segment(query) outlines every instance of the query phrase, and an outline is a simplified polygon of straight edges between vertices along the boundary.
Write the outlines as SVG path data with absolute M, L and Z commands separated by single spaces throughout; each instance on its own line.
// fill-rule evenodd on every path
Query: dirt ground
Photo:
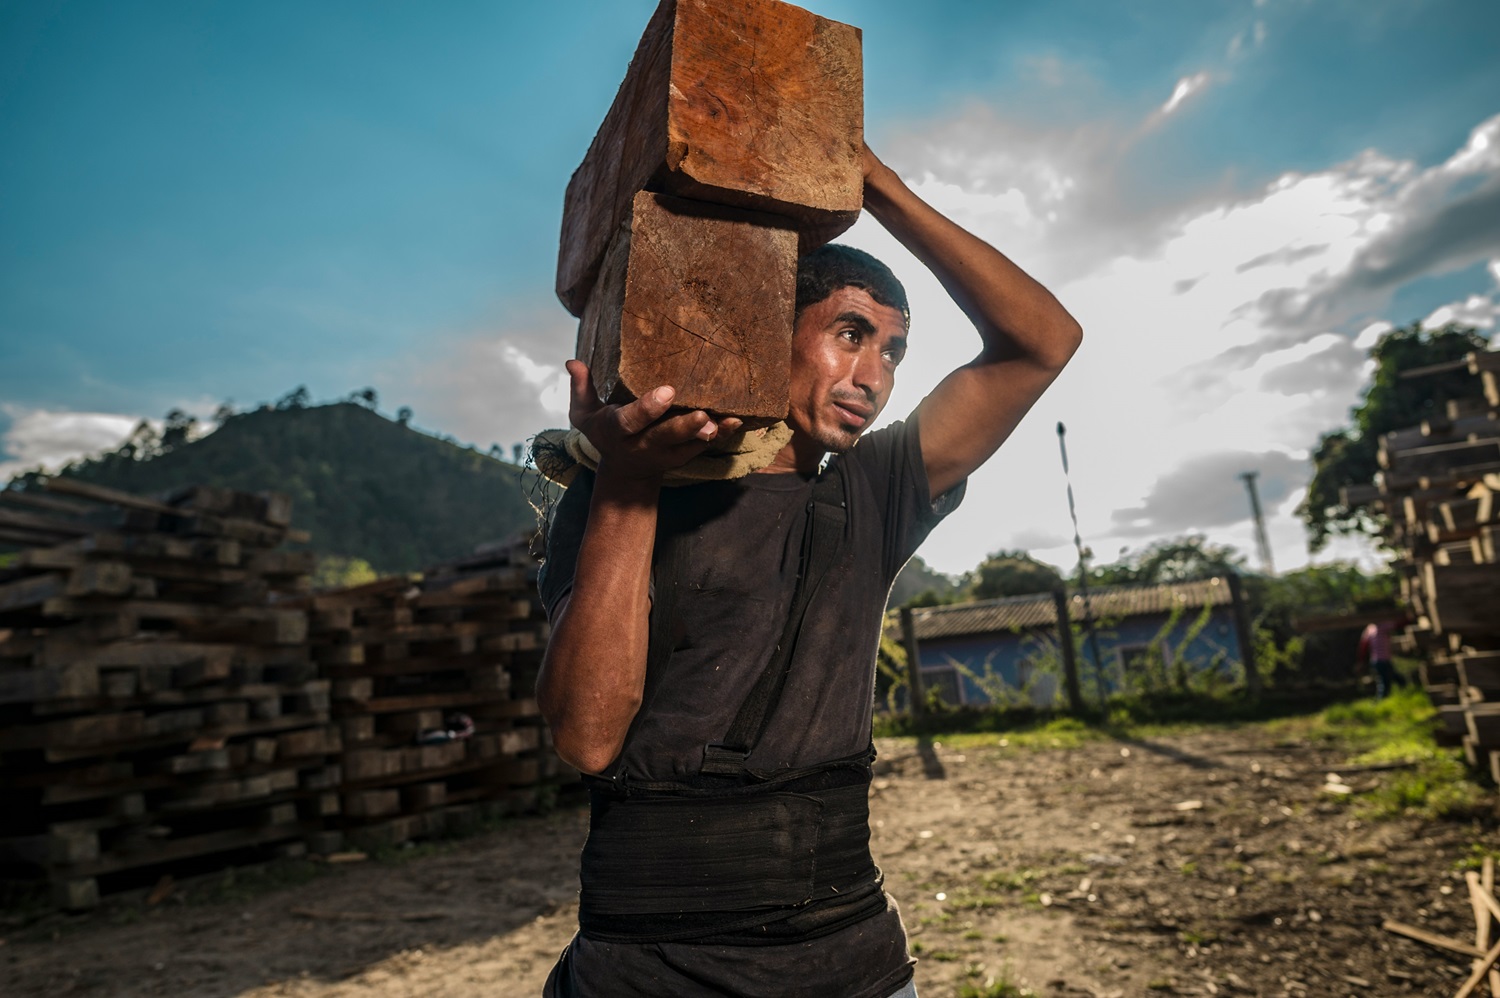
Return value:
M 923 998 L 949 998 L 965 985 L 999 994 L 1004 982 L 1045 995 L 1133 996 L 1154 994 L 1299 996 L 1452 995 L 1467 973 L 1466 960 L 1384 932 L 1380 922 L 1388 917 L 1455 938 L 1472 939 L 1473 920 L 1460 866 L 1478 850 L 1497 848 L 1493 823 L 1358 822 L 1347 801 L 1322 790 L 1329 771 L 1360 792 L 1391 773 L 1342 769 L 1338 754 L 1257 725 L 1149 740 L 1109 741 L 1041 751 L 894 740 L 882 743 L 873 801 L 873 848 L 907 920 Z M 95 914 L 0 923 L 0 995 L 394 998 L 535 995 L 574 928 L 576 854 L 586 830 L 586 813 L 569 808 L 402 859 L 340 864 L 299 884 L 257 890 L 243 898 L 217 880 L 189 885 L 151 906 L 140 896 L 115 899 Z

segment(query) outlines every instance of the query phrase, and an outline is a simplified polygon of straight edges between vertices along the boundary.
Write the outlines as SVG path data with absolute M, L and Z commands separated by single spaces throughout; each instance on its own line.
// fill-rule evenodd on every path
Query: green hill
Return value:
M 470 551 L 478 544 L 507 537 L 536 525 L 536 515 L 528 500 L 537 480 L 511 464 L 417 431 L 351 401 L 312 407 L 270 407 L 228 416 L 213 432 L 189 442 L 171 429 L 146 449 L 129 442 L 116 452 L 69 466 L 62 474 L 94 483 L 139 493 L 158 493 L 193 484 L 218 485 L 246 491 L 275 490 L 292 496 L 294 526 L 311 532 L 310 548 L 321 555 L 363 559 L 380 572 L 411 571 Z

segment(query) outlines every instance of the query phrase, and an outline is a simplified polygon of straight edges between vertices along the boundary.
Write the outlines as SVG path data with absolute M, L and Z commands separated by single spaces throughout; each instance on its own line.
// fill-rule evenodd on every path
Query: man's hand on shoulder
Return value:
M 625 405 L 600 403 L 588 365 L 572 359 L 565 364 L 571 380 L 569 419 L 572 425 L 583 433 L 601 454 L 600 472 L 625 479 L 654 480 L 700 455 L 719 434 L 737 432 L 742 421 L 731 417 L 715 422 L 706 411 L 696 410 L 668 415 L 675 389 L 664 385 Z

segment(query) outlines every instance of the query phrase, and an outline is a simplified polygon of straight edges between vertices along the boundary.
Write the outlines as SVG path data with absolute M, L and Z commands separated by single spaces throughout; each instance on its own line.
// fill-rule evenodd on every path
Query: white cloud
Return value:
M 0 463 L 0 485 L 21 472 L 41 469 L 52 473 L 74 459 L 98 454 L 119 447 L 141 421 L 139 417 L 118 414 L 29 408 L 7 403 L 0 405 L 0 410 L 11 422 L 0 441 L 0 451 L 5 457 Z
M 1382 320 L 1370 324 L 1361 330 L 1353 341 L 1353 346 L 1362 351 L 1367 352 L 1375 346 L 1381 336 L 1395 328 L 1393 323 Z
M 1210 75 L 1206 72 L 1200 72 L 1193 75 L 1180 78 L 1168 100 L 1160 107 L 1159 112 L 1162 116 L 1170 115 L 1180 107 L 1183 102 L 1206 87 L 1210 80 Z
M 1482 123 L 1453 157 L 1428 168 L 1370 151 L 1319 171 L 1286 174 L 1247 195 L 1187 194 L 1175 203 L 1123 189 L 1114 162 L 1142 133 L 1095 124 L 1046 130 L 1005 120 L 985 108 L 973 107 L 886 145 L 917 192 L 1009 254 L 1054 290 L 1085 327 L 1084 349 L 996 457 L 974 476 L 966 505 L 935 532 L 922 552 L 932 566 L 951 573 L 970 568 L 985 551 L 1071 534 L 1053 424 L 1065 420 L 1084 541 L 1102 554 L 1197 528 L 1253 552 L 1247 504 L 1235 514 L 1236 471 L 1245 456 L 1261 456 L 1262 484 L 1275 471 L 1279 496 L 1267 499 L 1268 528 L 1280 569 L 1306 563 L 1305 538 L 1290 497 L 1305 479 L 1292 471 L 1321 433 L 1344 424 L 1369 373 L 1366 351 L 1390 324 L 1375 320 L 1394 292 L 1410 280 L 1500 258 L 1500 116 Z M 913 306 L 913 341 L 888 413 L 900 417 L 949 370 L 973 356 L 979 341 L 933 278 L 875 223 L 865 219 L 848 239 L 887 259 L 907 283 Z M 1460 321 L 1494 321 L 1496 295 L 1475 294 L 1446 307 Z M 1368 543 L 1338 540 L 1329 553 L 1370 562 Z M 1041 557 L 1073 562 L 1069 545 L 1037 549 Z M 1158 115 L 1191 96 L 1196 87 L 1184 81 Z
M 507 451 L 512 444 L 523 442 L 541 429 L 567 425 L 568 383 L 562 363 L 573 354 L 574 322 L 557 306 L 554 314 L 541 309 L 503 324 L 503 328 L 462 335 L 438 336 L 429 340 L 420 356 L 405 359 L 376 373 L 375 381 L 384 399 L 413 408 L 415 424 L 436 428 L 482 447 L 497 443 Z
M 1439 307 L 1429 314 L 1423 321 L 1424 326 L 1430 328 L 1440 327 L 1451 322 L 1487 330 L 1493 329 L 1500 314 L 1500 304 L 1494 296 L 1474 294 L 1459 302 L 1449 303 Z

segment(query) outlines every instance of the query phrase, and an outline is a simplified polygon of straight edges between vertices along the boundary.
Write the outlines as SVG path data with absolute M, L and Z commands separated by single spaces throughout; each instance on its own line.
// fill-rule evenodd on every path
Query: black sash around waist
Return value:
M 786 941 L 786 933 L 767 927 L 796 915 L 799 928 L 789 934 L 799 940 L 826 932 L 885 908 L 880 873 L 870 854 L 868 821 L 869 757 L 860 757 L 779 779 L 728 787 L 711 784 L 632 784 L 624 794 L 617 788 L 595 788 L 591 793 L 590 835 L 583 851 L 580 927 L 585 936 L 608 941 L 663 941 L 728 935 L 731 942 Z

